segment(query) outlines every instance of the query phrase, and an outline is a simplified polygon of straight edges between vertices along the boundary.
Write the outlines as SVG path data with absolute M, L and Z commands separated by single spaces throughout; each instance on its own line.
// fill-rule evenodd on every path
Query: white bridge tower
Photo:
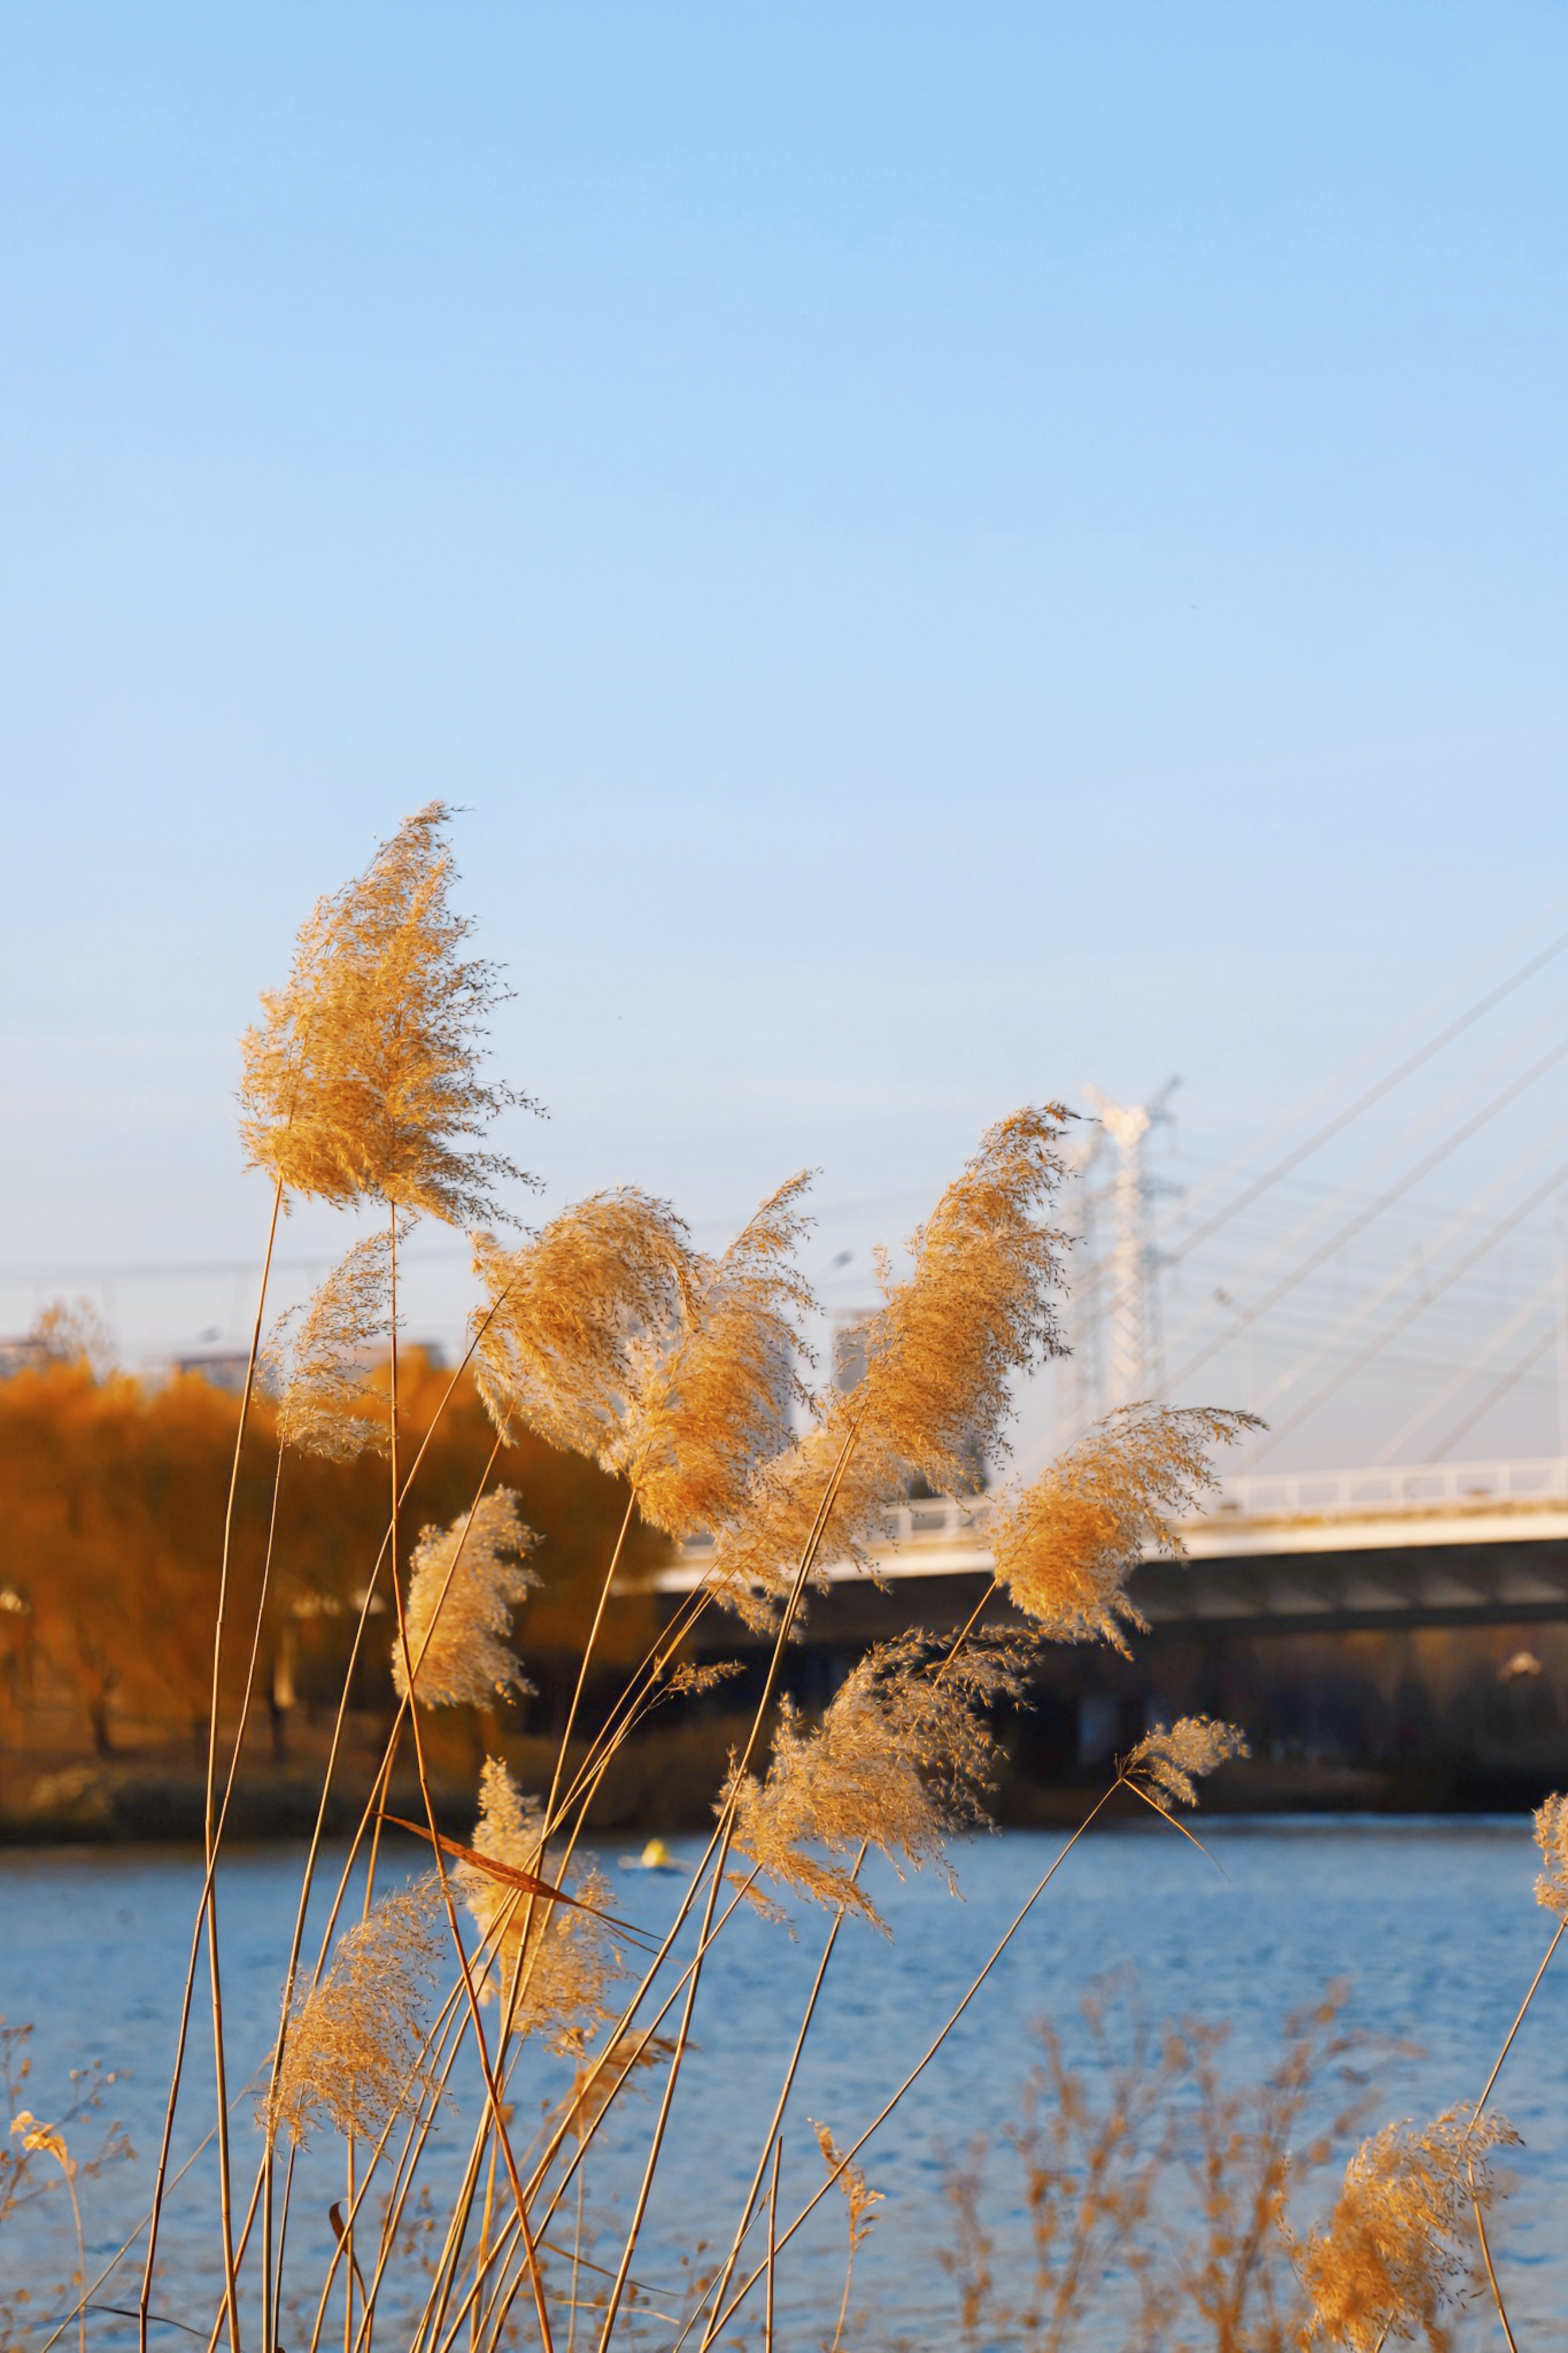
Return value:
M 1098 1111 L 1100 1126 L 1116 1152 L 1116 1170 L 1111 1191 L 1112 1233 L 1104 1316 L 1110 1343 L 1106 1352 L 1107 1403 L 1112 1409 L 1157 1396 L 1163 1383 L 1163 1366 L 1152 1206 L 1157 1187 L 1149 1166 L 1148 1140 L 1152 1128 L 1169 1116 L 1165 1106 L 1178 1081 L 1171 1080 L 1149 1105 L 1121 1106 L 1090 1084 L 1084 1091 Z

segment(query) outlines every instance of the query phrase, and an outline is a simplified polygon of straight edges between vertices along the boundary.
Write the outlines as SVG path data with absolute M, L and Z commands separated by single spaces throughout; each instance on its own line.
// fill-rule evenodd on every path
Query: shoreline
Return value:
M 1207 1785 L 1202 1814 L 1205 1820 L 1464 1818 L 1529 1815 L 1553 1786 L 1548 1768 L 1458 1755 L 1375 1765 L 1262 1759 L 1227 1766 Z M 33 1771 L 20 1759 L 7 1758 L 0 1807 L 0 1848 L 191 1844 L 202 1838 L 205 1774 L 192 1765 L 146 1757 L 68 1764 Z M 727 1749 L 723 1727 L 696 1738 L 662 1736 L 621 1752 L 602 1790 L 593 1828 L 598 1836 L 669 1835 L 707 1829 Z M 240 1774 L 230 1803 L 226 1841 L 250 1845 L 310 1837 L 320 1799 L 320 1773 L 302 1764 Z M 1043 1782 L 1008 1769 L 994 1794 L 991 1812 L 997 1828 L 1072 1829 L 1105 1786 L 1106 1772 L 1097 1769 Z M 473 1830 L 477 1770 L 456 1771 L 444 1760 L 431 1778 L 437 1820 L 445 1833 L 466 1841 Z M 324 1831 L 329 1838 L 350 1836 L 363 1811 L 373 1778 L 363 1759 L 349 1762 L 328 1801 Z M 508 1760 L 526 1781 L 548 1776 L 544 1742 L 511 1742 Z M 422 1804 L 414 1777 L 399 1774 L 387 1799 L 386 1811 L 417 1820 Z

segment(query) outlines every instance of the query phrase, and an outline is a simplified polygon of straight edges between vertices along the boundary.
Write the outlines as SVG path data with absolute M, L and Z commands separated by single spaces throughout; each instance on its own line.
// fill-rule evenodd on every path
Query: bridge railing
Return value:
M 979 1540 L 984 1529 L 987 1500 L 983 1494 L 966 1498 L 941 1497 L 911 1501 L 887 1512 L 884 1521 L 885 1541 L 893 1545 L 945 1538 L 954 1542 L 970 1543 Z M 686 1541 L 681 1550 L 686 1556 L 699 1556 L 712 1550 L 712 1536 L 698 1535 Z
M 1279 1474 L 1257 1473 L 1225 1480 L 1218 1496 L 1201 1517 L 1313 1518 L 1471 1508 L 1489 1500 L 1500 1504 L 1543 1503 L 1568 1498 L 1568 1459 L 1529 1458 L 1509 1461 L 1385 1466 L 1375 1469 Z
M 1228 1479 L 1188 1525 L 1189 1531 L 1238 1521 L 1318 1520 L 1474 1511 L 1488 1504 L 1520 1507 L 1568 1502 L 1568 1458 L 1528 1458 L 1508 1461 L 1394 1466 L 1324 1472 L 1257 1473 Z M 898 1546 L 932 1546 L 943 1543 L 984 1554 L 987 1497 L 914 1499 L 886 1513 L 884 1542 Z M 712 1538 L 699 1535 L 681 1547 L 685 1559 L 698 1568 L 711 1550 Z

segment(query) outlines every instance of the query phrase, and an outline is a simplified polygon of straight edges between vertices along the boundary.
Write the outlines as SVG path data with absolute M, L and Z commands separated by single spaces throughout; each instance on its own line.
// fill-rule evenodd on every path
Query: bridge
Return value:
M 1148 1556 L 1134 1572 L 1128 1589 L 1155 1634 L 1236 1630 L 1279 1634 L 1568 1621 L 1568 1457 L 1415 1465 L 1332 1472 L 1254 1475 L 1226 1482 L 1206 1512 L 1179 1527 L 1185 1559 Z M 813 1603 L 810 1641 L 855 1645 L 918 1620 L 936 1625 L 960 1622 L 975 1607 L 994 1570 L 985 1539 L 986 1500 L 983 1498 L 913 1501 L 891 1514 L 875 1556 L 879 1584 L 849 1560 L 830 1561 L 822 1571 L 828 1591 Z M 697 1540 L 658 1577 L 658 1590 L 673 1599 L 700 1585 L 711 1556 L 710 1540 Z M 999 1594 L 995 1617 L 1008 1614 Z

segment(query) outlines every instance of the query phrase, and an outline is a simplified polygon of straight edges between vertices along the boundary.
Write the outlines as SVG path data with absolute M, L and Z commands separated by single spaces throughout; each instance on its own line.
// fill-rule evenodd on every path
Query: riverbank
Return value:
M 1205 1810 L 1209 1815 L 1520 1813 L 1537 1806 L 1556 1780 L 1548 1765 L 1442 1753 L 1389 1762 L 1348 1763 L 1306 1757 L 1253 1758 L 1227 1766 L 1205 1787 Z M 91 1760 L 12 1756 L 0 1759 L 0 1846 L 174 1844 L 201 1838 L 205 1808 L 205 1773 L 195 1762 L 156 1754 Z M 725 1717 L 646 1736 L 613 1757 L 595 1804 L 594 1825 L 604 1832 L 649 1836 L 703 1830 L 745 1725 Z M 229 1807 L 227 1837 L 247 1842 L 309 1837 L 316 1821 L 324 1757 L 247 1767 L 237 1776 Z M 1048 1781 L 1029 1778 L 1004 1763 L 994 1798 L 994 1816 L 1004 1828 L 1073 1826 L 1105 1783 L 1107 1765 Z M 473 1828 L 479 1757 L 461 1765 L 449 1757 L 437 1759 L 431 1782 L 438 1821 L 447 1834 L 467 1840 Z M 323 1822 L 329 1837 L 351 1833 L 369 1797 L 376 1752 L 360 1744 L 338 1765 Z M 545 1738 L 514 1737 L 500 1744 L 509 1765 L 523 1788 L 546 1788 L 554 1765 L 554 1746 Z M 387 1812 L 422 1819 L 420 1792 L 411 1770 L 399 1772 L 386 1801 Z

